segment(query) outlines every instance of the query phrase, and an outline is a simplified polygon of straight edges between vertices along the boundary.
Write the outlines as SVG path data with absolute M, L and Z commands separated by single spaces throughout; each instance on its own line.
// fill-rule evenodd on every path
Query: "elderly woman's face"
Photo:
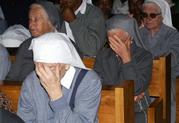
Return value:
M 45 33 L 54 31 L 54 28 L 51 23 L 49 19 L 48 20 L 48 16 L 44 9 L 39 5 L 32 5 L 29 12 L 29 29 L 33 37 L 37 37 L 40 36 Z
M 162 23 L 163 17 L 162 19 L 162 14 L 159 7 L 155 4 L 153 3 L 147 3 L 145 4 L 144 4 L 142 9 L 143 11 L 143 16 L 144 26 L 150 30 L 157 30 L 161 27 L 160 26 Z

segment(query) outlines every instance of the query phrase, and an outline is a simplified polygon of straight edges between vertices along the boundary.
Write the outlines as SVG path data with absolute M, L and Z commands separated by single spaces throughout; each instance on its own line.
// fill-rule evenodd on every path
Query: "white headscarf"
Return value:
M 1 40 L 0 38 L 0 43 L 5 47 L 19 47 L 22 42 L 31 37 L 31 35 L 28 29 L 27 29 L 23 26 L 19 24 L 11 26 L 0 36 Z
M 92 1 L 91 0 L 87 0 L 85 1 L 89 4 L 92 4 Z
M 67 35 L 63 33 L 53 32 L 49 33 L 47 33 L 39 37 L 33 39 L 30 47 L 28 48 L 33 50 L 33 57 L 34 61 L 38 62 L 49 63 L 60 63 L 69 64 L 69 65 L 85 69 L 85 67 L 81 59 L 73 45 Z
M 152 3 L 151 2 L 156 4 L 156 5 L 160 7 L 162 14 L 163 19 L 163 23 L 170 27 L 174 28 L 172 22 L 171 13 L 169 4 L 164 0 L 145 0 L 144 4 L 148 3 Z

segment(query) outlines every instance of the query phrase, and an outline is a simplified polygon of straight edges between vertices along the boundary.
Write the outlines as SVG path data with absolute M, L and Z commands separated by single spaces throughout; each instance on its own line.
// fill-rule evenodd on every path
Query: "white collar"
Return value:
M 79 14 L 78 13 L 79 11 L 82 15 L 83 14 L 86 12 L 86 7 L 87 5 L 86 0 L 83 0 L 81 4 L 77 10 L 75 11 L 75 15 Z
M 67 71 L 61 81 L 61 85 L 68 89 L 70 88 L 74 77 L 76 71 L 74 67 L 72 66 L 71 65 L 68 71 Z

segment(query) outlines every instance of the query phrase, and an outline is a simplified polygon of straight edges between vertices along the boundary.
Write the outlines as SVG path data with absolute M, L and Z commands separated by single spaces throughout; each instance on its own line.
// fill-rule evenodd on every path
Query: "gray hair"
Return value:
M 133 39 L 135 43 L 139 46 L 141 46 L 146 47 L 143 44 L 143 43 L 140 36 L 139 31 L 138 25 L 135 19 L 131 17 L 127 16 L 129 15 L 117 14 L 119 15 L 116 15 L 107 20 L 106 23 L 107 31 L 114 30 L 112 29 L 117 29 L 119 28 L 129 33 L 129 34 Z

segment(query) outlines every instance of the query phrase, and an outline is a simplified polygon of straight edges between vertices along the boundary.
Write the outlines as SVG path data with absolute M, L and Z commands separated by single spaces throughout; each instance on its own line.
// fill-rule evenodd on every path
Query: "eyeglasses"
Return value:
M 161 13 L 153 13 L 147 14 L 149 13 L 142 12 L 142 17 L 145 18 L 150 18 L 154 19 L 155 18 L 159 15 L 161 15 Z

